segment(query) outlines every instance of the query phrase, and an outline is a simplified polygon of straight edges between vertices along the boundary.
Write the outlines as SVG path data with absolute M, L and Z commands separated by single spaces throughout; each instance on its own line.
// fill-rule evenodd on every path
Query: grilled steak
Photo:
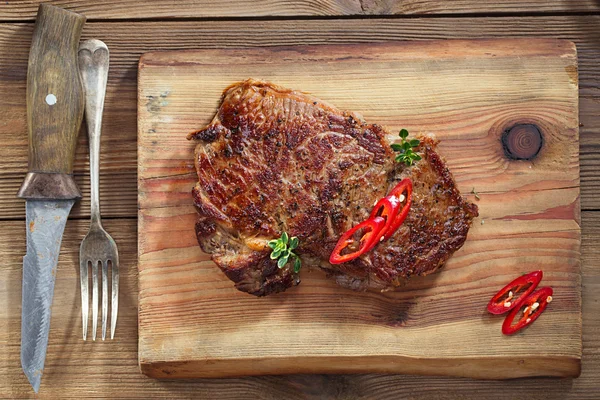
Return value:
M 199 140 L 195 153 L 198 182 L 192 191 L 198 215 L 196 233 L 200 246 L 235 284 L 237 289 L 259 296 L 282 291 L 300 282 L 290 263 L 280 270 L 271 258 L 267 241 L 279 237 L 283 231 L 300 239 L 300 245 L 295 252 L 301 257 L 304 269 L 310 266 L 323 268 L 341 285 L 358 290 L 372 289 L 385 290 L 400 286 L 411 275 L 425 275 L 438 269 L 465 242 L 472 219 L 478 215 L 477 207 L 461 198 L 450 173 L 436 150 L 436 140 L 431 137 L 420 137 L 421 143 L 417 149 L 423 158 L 410 167 L 396 162 L 382 126 L 366 123 L 355 113 L 343 112 L 315 97 L 268 83 L 249 79 L 226 88 L 216 115 L 208 127 L 190 134 L 187 138 Z M 381 242 L 370 252 L 350 262 L 332 266 L 328 261 L 330 254 L 342 233 L 369 217 L 373 204 L 405 177 L 413 179 L 413 203 L 406 221 L 388 241 Z

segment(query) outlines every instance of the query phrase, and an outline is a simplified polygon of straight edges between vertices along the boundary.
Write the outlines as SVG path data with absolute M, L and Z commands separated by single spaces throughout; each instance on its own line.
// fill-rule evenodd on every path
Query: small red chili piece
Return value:
M 503 323 L 502 328 L 503 335 L 511 335 L 531 324 L 537 319 L 546 308 L 548 304 L 552 301 L 553 289 L 549 287 L 544 287 L 539 289 L 530 295 L 522 302 L 520 306 L 515 308 L 508 314 Z M 512 325 L 514 319 L 524 307 L 522 316 L 515 325 Z
M 517 278 L 508 284 L 493 296 L 487 306 L 487 310 L 493 314 L 502 314 L 511 310 L 521 305 L 530 293 L 531 294 L 538 285 L 543 276 L 543 271 L 537 270 Z
M 383 237 L 383 240 L 387 240 L 395 233 L 406 218 L 410 209 L 412 201 L 412 193 L 413 187 L 412 182 L 409 178 L 405 178 L 393 188 L 388 195 L 387 198 L 395 198 L 400 204 L 395 217 L 386 231 Z M 403 206 L 399 199 L 401 195 L 405 195 L 405 202 Z
M 383 217 L 375 217 L 375 218 L 367 220 L 357 225 L 346 232 L 341 236 L 332 253 L 329 260 L 331 264 L 338 264 L 353 260 L 368 251 L 376 244 L 381 230 L 385 225 L 386 221 Z M 361 237 L 358 241 L 358 249 L 349 253 L 342 255 L 342 251 L 351 245 L 357 242 L 353 237 L 355 233 L 359 232 L 360 230 L 364 230 Z
M 376 217 L 381 217 L 386 219 L 385 226 L 381 230 L 378 235 L 378 237 L 374 244 L 376 244 L 385 233 L 389 230 L 393 223 L 398 209 L 400 205 L 399 199 L 395 197 L 391 196 L 387 196 L 379 200 L 374 207 L 369 218 L 369 219 L 373 219 Z

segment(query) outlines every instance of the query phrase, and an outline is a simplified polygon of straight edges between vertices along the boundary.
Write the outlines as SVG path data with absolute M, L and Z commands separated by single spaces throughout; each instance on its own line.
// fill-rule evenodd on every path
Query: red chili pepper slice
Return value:
M 549 287 L 544 287 L 539 289 L 530 295 L 522 302 L 520 306 L 515 308 L 508 314 L 503 323 L 502 328 L 503 335 L 511 335 L 531 324 L 538 318 L 552 300 L 553 289 Z M 516 324 L 512 325 L 513 321 L 523 307 L 524 305 L 523 314 Z
M 386 219 L 386 223 L 379 233 L 377 239 L 374 243 L 375 245 L 379 241 L 384 234 L 389 230 L 397 214 L 397 211 L 400 205 L 399 199 L 393 196 L 386 196 L 378 201 L 374 207 L 369 218 L 369 219 L 373 219 L 376 217 L 382 217 Z
M 406 218 L 410 209 L 412 201 L 412 191 L 413 187 L 412 182 L 409 178 L 406 178 L 396 185 L 388 195 L 387 198 L 394 198 L 400 204 L 395 217 L 386 231 L 383 237 L 383 241 L 389 239 L 399 228 Z M 401 195 L 405 195 L 405 202 L 403 206 L 399 199 Z
M 337 243 L 331 255 L 329 260 L 331 264 L 338 264 L 353 260 L 371 249 L 376 243 L 379 236 L 378 234 L 385 225 L 386 221 L 383 217 L 374 217 L 376 218 L 366 220 L 352 228 L 343 234 Z M 358 243 L 358 249 L 342 255 L 342 251 L 351 245 Z M 358 242 L 353 236 L 361 230 L 364 231 Z
M 517 278 L 508 284 L 493 296 L 487 306 L 488 311 L 493 314 L 502 314 L 515 308 L 521 305 L 524 300 L 531 294 L 538 285 L 543 276 L 543 271 L 537 270 Z

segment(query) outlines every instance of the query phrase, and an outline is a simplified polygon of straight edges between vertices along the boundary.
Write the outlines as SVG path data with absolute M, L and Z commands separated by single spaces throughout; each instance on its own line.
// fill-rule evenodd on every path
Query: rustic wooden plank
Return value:
M 582 227 L 583 358 L 581 377 L 575 380 L 535 378 L 499 382 L 454 378 L 439 378 L 397 375 L 300 375 L 242 378 L 158 381 L 145 377 L 139 370 L 137 362 L 137 312 L 138 298 L 136 258 L 137 222 L 131 219 L 105 221 L 106 228 L 112 233 L 120 247 L 122 293 L 117 333 L 114 341 L 82 342 L 77 267 L 79 243 L 88 229 L 87 221 L 71 221 L 67 225 L 60 255 L 47 360 L 41 392 L 37 397 L 41 399 L 120 398 L 136 398 L 309 399 L 395 399 L 404 398 L 427 399 L 512 399 L 516 398 L 541 399 L 596 399 L 600 381 L 600 316 L 596 311 L 600 300 L 600 232 L 600 212 L 582 212 Z M 20 310 L 22 257 L 25 252 L 24 221 L 4 221 L 0 233 L 0 254 L 3 260 L 0 269 L 0 330 L 0 398 L 31 398 L 33 393 L 20 367 L 19 355 L 20 339 Z
M 233 397 L 241 391 L 257 399 L 263 392 L 275 396 L 290 389 L 284 382 L 271 379 L 257 379 L 252 383 L 242 380 L 202 382 L 160 382 L 149 379 L 140 373 L 137 361 L 137 306 L 138 298 L 136 258 L 136 220 L 109 220 L 103 224 L 118 243 L 121 257 L 120 274 L 121 291 L 117 329 L 114 341 L 83 341 L 81 337 L 81 315 L 78 270 L 78 253 L 79 245 L 89 226 L 86 221 L 72 221 L 68 223 L 63 240 L 56 282 L 50 336 L 44 374 L 39 398 L 79 398 L 86 397 L 117 398 L 132 397 L 147 398 L 153 396 L 171 397 L 174 393 L 186 397 L 195 397 L 200 393 L 206 393 L 208 397 Z M 0 394 L 4 398 L 30 398 L 33 392 L 20 368 L 20 310 L 22 257 L 25 252 L 24 222 L 5 222 L 0 233 L 1 252 L 3 260 L 0 270 L 0 302 L 4 305 L 0 310 Z M 300 397 L 296 388 L 296 398 Z
M 535 37 L 554 37 L 576 41 L 578 48 L 580 91 L 581 189 L 581 209 L 600 209 L 600 169 L 600 117 L 597 112 L 600 101 L 600 66 L 597 61 L 600 57 L 600 43 L 596 39 L 600 16 L 564 17 L 461 18 L 409 19 L 405 20 L 273 21 L 250 22 L 246 21 L 188 22 L 88 23 L 83 32 L 83 38 L 99 38 L 105 41 L 111 49 L 111 66 L 103 126 L 101 157 L 101 207 L 104 215 L 115 217 L 135 216 L 137 191 L 136 174 L 136 95 L 137 63 L 142 53 L 157 50 L 311 44 L 376 42 L 449 38 Z M 25 88 L 27 62 L 33 24 L 0 24 L 0 135 L 2 142 L 0 149 L 0 218 L 24 218 L 23 202 L 15 196 L 27 169 Z M 74 170 L 85 195 L 80 206 L 76 206 L 71 215 L 75 217 L 87 217 L 89 213 L 89 192 L 87 180 L 87 142 L 83 133 L 80 138 Z M 155 35 L 158 28 L 162 34 Z
M 166 19 L 181 18 L 274 17 L 305 17 L 383 15 L 425 15 L 535 13 L 577 13 L 596 12 L 600 10 L 598 3 L 592 0 L 529 0 L 525 1 L 509 0 L 494 2 L 485 2 L 470 0 L 456 0 L 452 1 L 436 0 L 432 1 L 422 0 L 325 0 L 321 1 L 301 0 L 286 1 L 282 0 L 259 0 L 250 2 L 242 0 L 237 0 L 224 2 L 215 0 L 187 0 L 181 1 L 171 0 L 167 1 L 161 0 L 140 1 L 132 0 L 110 0 L 92 4 L 83 0 L 53 0 L 49 3 L 86 15 L 90 20 L 99 19 L 119 20 L 123 19 L 158 18 Z M 35 0 L 10 1 L 0 7 L 0 21 L 21 21 L 34 19 L 39 1 Z
M 163 52 L 145 54 L 140 62 L 138 89 L 139 264 L 140 278 L 139 352 L 142 371 L 154 377 L 207 377 L 306 372 L 394 372 L 496 378 L 543 375 L 578 376 L 580 355 L 579 168 L 577 59 L 573 43 L 567 41 L 506 39 L 502 40 L 406 42 L 370 44 Z M 448 262 L 442 273 L 414 280 L 397 293 L 355 293 L 342 288 L 306 263 L 300 275 L 303 284 L 281 295 L 258 299 L 235 290 L 231 282 L 199 250 L 193 228 L 196 215 L 188 195 L 196 180 L 191 160 L 195 143 L 182 140 L 189 132 L 202 128 L 212 119 L 223 88 L 247 77 L 258 77 L 309 93 L 344 110 L 352 110 L 397 132 L 401 127 L 435 134 L 441 140 L 439 148 L 463 193 L 478 188 L 480 212 L 465 244 Z M 497 286 L 523 272 L 523 263 L 544 267 L 546 284 L 554 285 L 558 308 L 537 329 L 553 332 L 543 342 L 532 332 L 504 341 L 493 318 L 482 317 L 481 306 Z M 544 136 L 542 149 L 533 161 L 510 161 L 504 154 L 500 137 L 515 124 L 536 124 Z M 405 93 L 418 93 L 418 99 L 404 103 Z M 264 349 L 263 338 L 268 336 L 269 348 Z
M 419 399 L 512 399 L 516 398 L 539 399 L 596 399 L 600 383 L 600 336 L 596 328 L 600 323 L 600 315 L 596 312 L 600 298 L 600 249 L 596 244 L 600 239 L 600 212 L 582 212 L 582 268 L 583 344 L 582 375 L 576 380 L 566 379 L 555 380 L 547 379 L 520 379 L 509 381 L 476 381 L 465 379 L 447 378 L 409 377 L 394 375 L 368 375 L 331 377 L 316 379 L 312 376 L 293 377 L 295 381 L 309 393 L 318 393 L 324 380 L 341 394 L 340 399 L 345 395 L 361 398 L 395 399 L 408 397 Z

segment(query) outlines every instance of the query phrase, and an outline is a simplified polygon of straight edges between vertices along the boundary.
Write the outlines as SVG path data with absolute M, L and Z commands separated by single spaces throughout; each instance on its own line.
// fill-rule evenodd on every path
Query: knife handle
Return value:
M 29 145 L 29 172 L 19 192 L 18 197 L 44 199 L 67 199 L 80 198 L 81 194 L 73 179 L 72 174 L 77 138 L 82 121 L 84 109 L 84 93 L 79 73 L 77 51 L 82 30 L 86 17 L 48 4 L 40 4 L 38 11 L 29 57 L 27 80 L 27 114 Z

